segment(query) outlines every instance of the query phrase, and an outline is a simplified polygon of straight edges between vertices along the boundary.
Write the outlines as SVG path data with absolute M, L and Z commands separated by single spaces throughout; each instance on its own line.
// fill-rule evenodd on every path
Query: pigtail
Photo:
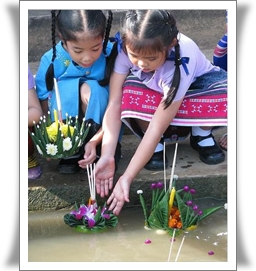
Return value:
M 175 47 L 175 70 L 173 78 L 172 84 L 167 94 L 167 96 L 165 100 L 164 101 L 164 109 L 168 108 L 174 99 L 177 93 L 179 87 L 180 81 L 180 68 L 179 66 L 181 65 L 180 58 L 180 47 L 178 42 L 177 45 Z
M 54 86 L 54 64 L 53 64 L 56 57 L 56 44 L 55 35 L 56 17 L 56 11 L 54 10 L 51 11 L 52 17 L 51 31 L 52 39 L 52 48 L 53 50 L 52 61 L 48 68 L 46 72 L 45 78 L 46 84 L 46 86 L 49 91 L 53 90 Z
M 106 49 L 109 39 L 109 37 L 111 29 L 113 18 L 113 14 L 111 10 L 108 11 L 108 16 L 107 25 L 106 27 L 104 40 L 103 45 L 103 52 L 106 56 L 107 51 L 106 53 Z
M 113 47 L 109 56 L 107 56 L 106 48 L 109 41 L 109 37 L 112 25 L 113 18 L 113 14 L 111 10 L 109 10 L 108 13 L 108 18 L 107 23 L 104 40 L 103 45 L 103 52 L 106 56 L 106 68 L 105 77 L 104 79 L 99 81 L 99 83 L 101 86 L 105 86 L 109 84 L 110 76 L 112 72 L 117 54 L 118 54 L 118 46 L 117 48 L 118 41 L 116 41 L 113 45 Z
M 175 70 L 172 82 L 172 84 L 167 94 L 167 96 L 165 100 L 164 101 L 164 109 L 168 108 L 174 99 L 177 93 L 179 87 L 180 81 L 180 67 L 181 63 L 180 56 L 180 46 L 177 40 L 177 44 L 175 46 L 175 60 L 174 58 L 175 64 Z M 176 25 L 172 25 L 170 33 L 171 39 L 172 41 L 178 34 L 178 30 L 176 26 Z M 168 15 L 168 19 L 167 24 L 170 23 L 174 23 L 176 24 L 176 22 L 173 17 L 172 18 L 168 11 L 167 13 Z

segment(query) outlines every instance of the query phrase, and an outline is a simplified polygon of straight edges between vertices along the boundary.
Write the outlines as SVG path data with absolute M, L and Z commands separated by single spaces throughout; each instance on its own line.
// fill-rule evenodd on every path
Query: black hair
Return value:
M 179 32 L 176 25 L 176 21 L 172 14 L 171 14 L 166 10 L 129 10 L 126 14 L 125 22 L 122 31 L 123 47 L 124 51 L 127 44 L 134 51 L 138 52 L 142 51 L 147 53 L 159 51 L 163 51 L 163 48 L 166 48 L 166 53 L 168 52 L 168 49 L 174 40 L 175 38 L 177 41 L 175 48 L 175 70 L 171 86 L 164 101 L 164 110 L 171 104 L 175 97 L 179 87 L 180 81 L 180 47 L 178 41 L 178 36 L 177 38 Z M 166 55 L 167 59 L 168 55 Z
M 54 86 L 53 80 L 54 76 L 54 61 L 56 57 L 56 32 L 63 42 L 70 41 L 76 41 L 78 32 L 90 31 L 90 35 L 103 38 L 103 52 L 106 57 L 106 61 L 107 65 L 104 79 L 100 80 L 99 83 L 102 87 L 109 83 L 110 75 L 113 69 L 115 59 L 117 55 L 117 44 L 114 42 L 113 49 L 108 57 L 106 50 L 112 25 L 113 15 L 111 10 L 108 10 L 108 20 L 102 10 L 51 10 L 52 19 L 51 29 L 52 37 L 52 48 L 53 50 L 52 61 L 47 70 L 45 78 L 46 82 L 46 86 L 48 90 L 52 90 Z

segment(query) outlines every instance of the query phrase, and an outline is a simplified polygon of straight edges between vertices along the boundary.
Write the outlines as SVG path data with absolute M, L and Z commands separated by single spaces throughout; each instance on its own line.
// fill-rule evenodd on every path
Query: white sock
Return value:
M 163 151 L 163 144 L 162 143 L 158 143 L 158 145 L 156 147 L 154 152 L 158 152 Z
M 197 126 L 196 127 L 192 127 L 192 135 L 195 136 L 204 136 L 202 137 L 208 136 L 211 132 L 211 130 L 204 130 Z M 213 146 L 215 144 L 213 139 L 212 138 L 209 138 L 205 139 L 199 142 L 198 145 L 203 147 L 208 146 Z

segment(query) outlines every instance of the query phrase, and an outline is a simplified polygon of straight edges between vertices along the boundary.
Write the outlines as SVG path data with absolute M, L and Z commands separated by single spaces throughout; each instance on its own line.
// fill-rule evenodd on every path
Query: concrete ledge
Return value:
M 50 211 L 64 209 L 69 209 L 74 207 L 75 202 L 79 203 L 89 200 L 89 188 L 86 184 L 87 181 L 76 180 L 72 180 L 72 183 L 67 183 L 52 185 L 48 187 L 42 186 L 30 187 L 28 190 L 28 211 Z M 225 199 L 227 196 L 227 180 L 226 176 L 211 176 L 203 177 L 204 176 L 196 178 L 180 178 L 177 187 L 178 189 L 186 185 L 193 187 L 196 191 L 195 199 L 206 197 L 210 197 L 220 199 Z M 151 200 L 151 184 L 156 180 L 142 180 L 136 179 L 131 186 L 130 195 L 130 203 L 125 204 L 124 208 L 140 205 L 139 198 L 137 194 L 137 190 L 142 189 L 146 203 L 149 204 Z M 104 202 L 105 199 L 97 198 L 98 202 Z M 162 179 L 157 181 L 163 181 Z
M 59 174 L 58 167 L 59 160 L 55 160 L 47 161 L 37 154 L 43 173 L 39 179 L 28 182 L 28 211 L 44 211 L 64 209 L 68 209 L 75 204 L 89 199 L 90 194 L 89 189 L 86 171 L 82 170 L 76 174 Z M 178 175 L 177 188 L 181 188 L 185 185 L 188 185 L 196 190 L 195 198 L 212 197 L 219 199 L 227 198 L 227 158 L 223 163 L 216 165 L 206 165 L 199 160 L 198 153 L 191 148 L 187 139 L 179 143 L 174 174 Z M 143 168 L 136 177 L 131 186 L 130 195 L 130 203 L 124 205 L 127 207 L 140 204 L 137 189 L 142 189 L 147 203 L 151 198 L 151 190 L 150 186 L 152 182 L 164 182 L 164 171 L 149 171 Z M 140 141 L 133 135 L 124 135 L 122 142 L 122 158 L 119 163 L 115 178 L 116 182 L 126 168 Z M 175 146 L 174 144 L 169 144 L 165 146 L 168 160 L 168 166 L 166 170 L 166 180 L 168 186 L 172 167 L 172 163 Z M 217 141 L 226 130 L 225 128 L 214 131 L 215 138 Z M 97 200 L 101 200 L 98 196 Z

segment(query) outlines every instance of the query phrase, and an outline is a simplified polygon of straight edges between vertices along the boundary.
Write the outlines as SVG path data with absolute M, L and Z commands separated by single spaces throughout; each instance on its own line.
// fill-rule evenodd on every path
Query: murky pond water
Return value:
M 59 211 L 43 213 L 41 212 L 29 213 L 28 234 L 28 262 L 170 262 L 227 262 L 227 212 L 224 208 L 211 215 L 202 221 L 195 230 L 189 232 L 175 237 L 175 242 L 171 242 L 172 237 L 167 233 L 159 233 L 155 230 L 146 230 L 144 227 L 144 218 L 142 208 L 139 206 L 132 208 L 124 208 L 118 218 L 118 223 L 116 228 L 99 233 L 93 233 L 89 234 L 76 232 L 75 230 L 64 223 L 63 216 L 69 211 Z M 208 200 L 199 201 L 200 206 L 204 206 L 209 207 L 223 205 L 225 201 Z M 144 243 L 147 240 L 151 240 L 149 244 Z M 208 255 L 211 250 L 214 255 Z

